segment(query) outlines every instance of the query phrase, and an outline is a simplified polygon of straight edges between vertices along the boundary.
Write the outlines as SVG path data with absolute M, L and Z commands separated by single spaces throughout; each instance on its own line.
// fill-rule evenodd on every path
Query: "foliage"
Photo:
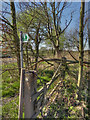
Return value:
M 61 93 L 59 93 L 58 97 L 55 102 L 50 104 L 49 111 L 47 117 L 48 118 L 58 118 L 62 119 L 71 118 L 76 118 L 81 117 L 81 111 L 79 110 L 77 110 L 76 105 L 77 107 L 77 102 L 75 98 L 75 94 L 77 89 L 76 88 L 76 83 L 75 83 L 71 80 L 70 79 L 66 79 L 62 82 L 64 82 L 64 84 L 61 89 L 62 89 Z
M 61 118 L 63 119 L 70 118 L 70 119 L 78 117 L 82 117 L 81 110 L 82 112 L 81 107 L 82 107 L 80 101 L 78 103 L 75 97 L 75 95 L 77 91 L 76 83 L 77 81 L 72 77 L 70 77 L 66 72 L 66 76 L 61 85 L 61 92 L 60 92 L 58 97 L 54 103 L 51 102 L 50 105 L 49 109 L 49 113 L 47 117 L 48 118 Z M 18 101 L 19 85 L 19 77 L 17 80 L 10 77 L 11 75 L 8 71 L 4 73 L 3 73 L 2 90 L 2 94 L 3 94 L 2 98 L 3 102 L 3 106 L 2 108 L 3 116 L 2 114 L 3 119 L 6 118 L 17 118 L 18 114 Z M 54 72 L 53 70 L 44 70 L 42 73 L 41 71 L 38 77 L 37 84 L 39 86 L 38 90 L 39 89 L 46 83 L 51 80 L 52 76 Z M 78 70 L 78 66 L 72 66 L 71 64 L 70 68 L 73 72 Z M 84 90 L 80 93 L 82 94 L 83 101 L 84 103 L 85 94 L 86 94 Z M 12 64 L 7 64 L 9 65 L 3 65 L 3 69 L 7 68 L 8 67 L 12 67 Z M 55 82 L 50 88 L 49 92 L 50 91 L 52 91 L 56 84 Z M 85 108 L 86 117 L 88 117 L 87 113 L 87 109 L 85 106 L 84 110 Z M 84 66 L 84 68 L 86 72 L 86 68 Z M 40 68 L 38 72 L 42 70 Z M 45 62 L 41 63 L 44 64 L 45 64 Z M 59 79 L 58 80 L 59 82 Z

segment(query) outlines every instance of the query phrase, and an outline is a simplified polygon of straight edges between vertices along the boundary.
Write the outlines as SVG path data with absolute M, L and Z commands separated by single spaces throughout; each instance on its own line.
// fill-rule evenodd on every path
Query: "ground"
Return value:
M 81 101 L 76 100 L 75 95 L 77 91 L 76 84 L 77 84 L 77 80 L 71 76 L 66 72 L 64 73 L 66 74 L 64 79 L 58 78 L 53 84 L 50 88 L 49 92 L 52 91 L 56 84 L 60 81 L 62 82 L 60 84 L 53 94 L 50 100 L 47 104 L 43 109 L 43 113 L 44 117 L 49 118 L 83 118 L 88 116 L 87 112 L 87 108 L 86 99 L 87 98 L 86 91 L 85 92 L 86 87 L 85 86 L 82 92 L 81 91 L 82 97 Z M 18 69 L 14 69 L 12 70 L 8 70 L 2 73 L 2 99 L 3 103 L 2 112 L 2 117 L 5 118 L 17 118 L 18 116 L 18 112 L 19 94 L 19 89 L 20 79 L 17 73 L 18 71 Z M 40 64 L 38 68 L 39 68 L 39 72 L 37 82 L 39 88 L 46 82 L 50 81 L 52 77 L 55 70 L 56 69 L 50 68 L 48 70 L 48 68 L 42 71 L 42 70 L 46 65 L 46 63 L 44 62 Z M 2 70 L 4 71 L 5 69 L 12 68 L 16 68 L 16 61 L 15 59 L 11 60 L 11 58 L 9 59 L 5 59 L 2 65 Z M 70 65 L 69 67 L 72 72 L 77 76 L 78 74 L 78 65 Z M 86 75 L 85 73 L 87 69 L 85 65 L 84 68 L 84 80 L 86 81 Z M 40 114 L 38 117 L 42 117 Z M 55 101 L 54 99 L 55 97 Z M 43 72 L 40 72 L 41 71 Z

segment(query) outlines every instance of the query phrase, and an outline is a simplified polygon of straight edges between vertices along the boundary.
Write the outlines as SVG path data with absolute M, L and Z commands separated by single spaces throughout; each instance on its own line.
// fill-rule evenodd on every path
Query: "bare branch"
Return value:
M 72 58 L 76 61 L 79 61 L 70 53 L 72 52 L 68 51 Z
M 61 34 L 67 29 L 70 24 L 72 20 L 72 15 L 71 18 L 68 24 L 60 33 Z
M 87 17 L 85 20 L 85 22 L 83 26 L 83 30 L 84 29 L 86 25 L 89 18 Z
M 1 21 L 6 23 L 7 24 L 11 27 L 13 28 L 13 27 L 9 21 L 3 16 L 1 16 L 5 19 L 0 18 Z
M 87 42 L 87 38 L 86 37 L 85 43 L 83 48 L 85 48 Z
M 6 13 L 11 15 L 11 13 L 7 11 L 0 11 L 2 13 Z

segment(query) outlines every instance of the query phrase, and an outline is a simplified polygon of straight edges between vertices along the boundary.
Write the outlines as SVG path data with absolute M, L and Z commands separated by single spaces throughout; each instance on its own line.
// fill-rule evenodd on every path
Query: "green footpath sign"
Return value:
M 23 42 L 28 42 L 29 38 L 28 34 L 23 33 Z

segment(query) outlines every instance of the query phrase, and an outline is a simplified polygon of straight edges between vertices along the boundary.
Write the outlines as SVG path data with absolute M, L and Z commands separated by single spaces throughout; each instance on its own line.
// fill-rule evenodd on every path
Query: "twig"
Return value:
M 52 65 L 45 67 L 44 69 L 36 73 L 38 74 L 45 70 L 46 69 L 53 66 L 50 66 Z
M 50 98 L 55 91 L 59 85 L 60 85 L 61 81 L 59 81 L 52 91 L 50 93 L 48 97 L 48 100 Z
M 79 61 L 70 53 L 72 52 L 68 51 L 72 58 L 76 61 Z

